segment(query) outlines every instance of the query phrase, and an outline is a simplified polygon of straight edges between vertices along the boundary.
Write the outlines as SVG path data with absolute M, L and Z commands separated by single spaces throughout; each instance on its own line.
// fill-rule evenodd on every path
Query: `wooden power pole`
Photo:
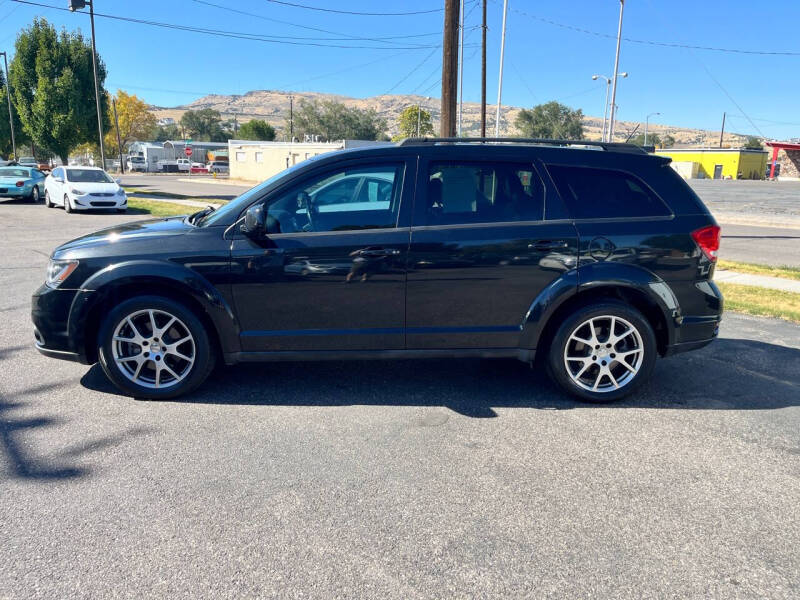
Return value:
M 486 137 L 486 54 L 487 32 L 487 0 L 482 0 L 482 50 L 481 73 L 481 137 Z
M 442 85 L 441 106 L 441 116 L 440 133 L 441 137 L 455 137 L 457 124 L 458 57 L 458 48 L 459 0 L 445 0 L 444 28 L 443 37 Z

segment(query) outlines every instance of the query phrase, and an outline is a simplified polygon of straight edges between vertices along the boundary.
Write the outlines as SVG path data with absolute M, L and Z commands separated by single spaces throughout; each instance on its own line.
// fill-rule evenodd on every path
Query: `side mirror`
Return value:
M 244 217 L 244 221 L 241 226 L 242 233 L 252 238 L 257 238 L 263 236 L 266 231 L 266 214 L 264 205 L 260 203 L 248 208 Z
M 116 178 L 115 181 L 116 184 L 121 186 L 122 183 L 120 178 Z

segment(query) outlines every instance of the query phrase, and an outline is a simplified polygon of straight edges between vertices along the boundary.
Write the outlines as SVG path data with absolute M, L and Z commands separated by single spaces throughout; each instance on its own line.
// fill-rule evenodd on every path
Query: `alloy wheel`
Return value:
M 152 309 L 134 311 L 120 320 L 114 331 L 112 341 L 112 355 L 118 369 L 127 379 L 140 386 L 157 389 L 164 389 L 177 385 L 188 377 L 196 360 L 196 347 L 194 339 L 188 327 L 177 317 L 163 310 Z
M 564 362 L 568 375 L 576 385 L 591 392 L 605 393 L 615 391 L 629 384 L 635 377 L 644 362 L 644 346 L 641 335 L 637 328 L 627 320 L 614 315 L 603 315 L 588 319 L 573 330 L 564 348 Z

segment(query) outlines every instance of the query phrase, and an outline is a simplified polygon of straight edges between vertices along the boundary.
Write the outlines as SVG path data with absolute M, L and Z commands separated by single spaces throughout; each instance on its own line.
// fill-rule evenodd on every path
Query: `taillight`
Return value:
M 23 187 L 24 185 L 24 181 L 17 181 L 15 185 L 17 186 L 15 187 Z
M 720 227 L 716 225 L 712 225 L 694 231 L 690 234 L 694 240 L 707 258 L 713 262 L 717 260 L 717 255 L 720 244 L 720 235 L 721 231 Z

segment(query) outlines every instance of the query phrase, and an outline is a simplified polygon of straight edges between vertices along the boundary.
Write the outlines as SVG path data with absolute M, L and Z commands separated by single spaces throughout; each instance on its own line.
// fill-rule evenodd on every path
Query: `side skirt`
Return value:
M 225 354 L 225 363 L 230 365 L 245 362 L 303 361 L 340 360 L 406 359 L 443 358 L 516 358 L 525 362 L 533 361 L 533 351 L 528 349 L 510 348 L 470 348 L 466 349 L 429 349 L 407 350 L 345 350 L 323 351 L 282 351 L 260 352 L 240 352 Z

